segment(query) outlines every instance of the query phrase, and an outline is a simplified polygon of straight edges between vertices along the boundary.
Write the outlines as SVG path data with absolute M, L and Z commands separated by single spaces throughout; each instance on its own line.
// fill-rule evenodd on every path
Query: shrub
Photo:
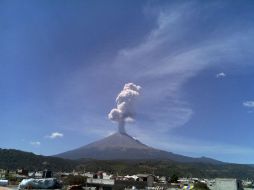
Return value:
M 80 176 L 69 175 L 68 177 L 63 180 L 63 183 L 66 185 L 81 185 L 86 183 L 86 177 Z
M 192 190 L 209 190 L 209 189 L 207 185 L 207 184 L 200 182 L 196 182 L 194 185 L 194 189 Z

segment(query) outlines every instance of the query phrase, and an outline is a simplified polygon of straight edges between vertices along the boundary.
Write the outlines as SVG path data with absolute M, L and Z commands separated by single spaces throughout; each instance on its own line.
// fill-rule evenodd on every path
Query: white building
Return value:
M 227 178 L 216 178 L 215 181 L 215 190 L 243 190 L 242 184 L 240 180 Z

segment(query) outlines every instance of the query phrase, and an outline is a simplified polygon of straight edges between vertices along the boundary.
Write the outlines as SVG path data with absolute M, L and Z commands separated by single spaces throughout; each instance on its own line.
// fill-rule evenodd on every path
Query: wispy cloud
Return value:
M 62 133 L 58 132 L 54 132 L 50 135 L 49 135 L 45 137 L 52 139 L 61 138 L 65 135 Z
M 41 142 L 37 141 L 32 141 L 29 143 L 33 146 L 40 146 L 41 144 Z
M 250 108 L 254 108 L 254 101 L 245 101 L 244 103 L 243 101 L 243 106 L 246 107 Z
M 222 78 L 226 77 L 226 74 L 223 72 L 218 73 L 216 74 L 216 78 Z
M 238 54 L 239 43 L 243 49 L 249 45 L 247 38 L 252 38 L 251 35 L 244 35 L 247 36 L 244 40 L 240 37 L 247 31 L 238 29 L 230 34 L 223 32 L 218 33 L 215 35 L 206 30 L 206 35 L 195 36 L 195 39 L 190 37 L 190 33 L 194 33 L 193 29 L 188 29 L 189 23 L 192 23 L 193 19 L 197 19 L 201 24 L 203 20 L 195 14 L 196 8 L 195 3 L 188 3 L 181 6 L 177 6 L 169 9 L 158 12 L 157 27 L 150 32 L 143 42 L 134 47 L 120 50 L 114 62 L 114 68 L 121 78 L 130 78 L 143 86 L 143 99 L 142 106 L 148 108 L 153 106 L 153 110 L 141 108 L 142 116 L 151 122 L 161 123 L 160 127 L 166 130 L 171 128 L 181 126 L 188 122 L 192 117 L 194 111 L 186 100 L 182 99 L 183 89 L 184 85 L 191 79 L 210 67 L 219 67 L 222 61 L 227 60 L 227 63 L 238 64 L 234 59 L 236 54 L 238 55 L 237 60 L 250 56 L 246 51 L 246 55 Z M 226 73 L 222 72 L 215 75 L 219 78 L 226 77 Z M 195 33 L 200 33 L 200 31 L 195 31 Z M 202 25 L 198 27 L 202 28 Z
M 73 90 L 64 90 L 70 93 L 74 93 L 83 95 L 78 100 L 82 99 L 84 94 L 92 95 L 91 91 L 87 92 L 82 91 L 85 82 L 88 81 L 85 85 L 91 82 L 84 77 L 90 77 L 96 85 L 92 85 L 95 90 L 100 96 L 90 109 L 96 109 L 97 105 L 102 109 L 98 115 L 91 115 L 91 111 L 88 111 L 82 124 L 70 125 L 72 130 L 76 130 L 85 133 L 92 133 L 98 136 L 103 136 L 115 130 L 109 122 L 102 116 L 106 116 L 112 105 L 106 103 L 113 100 L 107 97 L 113 97 L 120 89 L 124 82 L 135 82 L 143 87 L 140 100 L 137 107 L 137 127 L 128 126 L 126 130 L 133 134 L 145 133 L 151 136 L 160 135 L 171 130 L 173 128 L 181 127 L 189 122 L 195 114 L 195 110 L 184 96 L 186 87 L 191 82 L 192 78 L 197 77 L 201 74 L 209 69 L 223 70 L 219 76 L 226 74 L 233 64 L 240 67 L 245 64 L 252 64 L 250 57 L 254 57 L 250 50 L 254 47 L 250 42 L 254 40 L 254 28 L 249 26 L 247 28 L 242 25 L 239 29 L 238 24 L 226 22 L 222 20 L 215 20 L 213 11 L 217 10 L 217 6 L 212 12 L 210 4 L 204 7 L 193 3 L 181 3 L 160 9 L 150 7 L 146 9 L 146 13 L 149 17 L 156 16 L 157 20 L 153 29 L 142 40 L 138 39 L 138 43 L 130 43 L 136 45 L 121 48 L 115 56 L 107 57 L 101 57 L 95 65 L 90 67 L 88 73 L 87 68 L 76 72 L 74 79 L 71 83 L 71 88 L 77 87 Z M 105 86 L 116 91 L 108 96 L 108 94 L 111 90 L 105 90 Z M 102 80 L 96 81 L 94 72 L 98 74 Z M 104 72 L 109 69 L 112 72 Z M 207 23 L 211 23 L 208 30 L 208 24 Z M 135 133 L 138 129 L 140 133 Z

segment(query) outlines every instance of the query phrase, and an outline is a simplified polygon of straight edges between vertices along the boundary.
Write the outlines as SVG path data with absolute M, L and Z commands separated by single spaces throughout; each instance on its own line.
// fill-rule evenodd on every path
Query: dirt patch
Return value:
M 0 187 L 0 190 L 11 190 L 7 187 Z

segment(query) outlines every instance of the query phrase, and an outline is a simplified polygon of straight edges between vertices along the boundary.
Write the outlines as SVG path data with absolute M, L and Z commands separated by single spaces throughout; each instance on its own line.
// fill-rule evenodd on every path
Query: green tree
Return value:
M 86 181 L 86 177 L 80 176 L 69 175 L 66 179 L 63 180 L 64 184 L 67 185 L 83 185 Z
M 179 178 L 178 177 L 176 174 L 173 174 L 170 178 L 170 182 L 173 183 L 177 183 Z

